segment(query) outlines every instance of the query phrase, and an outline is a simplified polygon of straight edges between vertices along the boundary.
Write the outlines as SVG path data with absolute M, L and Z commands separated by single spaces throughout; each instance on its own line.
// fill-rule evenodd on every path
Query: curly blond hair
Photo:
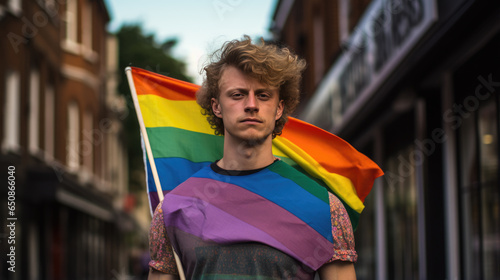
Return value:
M 282 48 L 262 41 L 259 45 L 252 43 L 250 37 L 244 36 L 243 40 L 234 40 L 226 42 L 222 47 L 211 55 L 211 63 L 204 67 L 206 75 L 201 87 L 196 94 L 198 104 L 202 107 L 202 113 L 207 116 L 207 120 L 215 131 L 215 135 L 224 135 L 224 127 L 222 119 L 216 116 L 212 110 L 211 101 L 212 97 L 218 99 L 220 93 L 219 82 L 223 72 L 227 66 L 234 66 L 247 75 L 257 80 L 262 83 L 279 89 L 279 99 L 283 100 L 284 108 L 282 116 L 276 121 L 274 130 L 272 136 L 273 138 L 280 134 L 289 116 L 295 109 L 299 102 L 299 89 L 303 71 L 306 66 L 305 60 L 300 58 L 285 47 Z

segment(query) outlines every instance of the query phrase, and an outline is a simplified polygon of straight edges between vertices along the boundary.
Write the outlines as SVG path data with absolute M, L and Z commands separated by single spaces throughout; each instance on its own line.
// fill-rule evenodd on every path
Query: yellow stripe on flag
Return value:
M 284 153 L 283 152 L 283 151 L 275 145 L 276 137 L 274 140 L 273 138 L 272 152 L 274 156 L 279 157 L 290 158 Z
M 169 100 L 156 95 L 139 95 L 138 97 L 145 124 L 146 127 L 174 127 L 190 131 L 214 135 L 214 131 L 208 123 L 205 116 L 201 114 L 201 107 L 193 100 L 185 101 L 173 100 Z
M 273 144 L 287 157 L 293 160 L 297 163 L 312 176 L 323 180 L 333 192 L 337 195 L 354 210 L 360 214 L 364 208 L 364 205 L 357 195 L 352 181 L 348 178 L 341 175 L 329 172 L 308 154 L 300 148 L 290 141 L 282 137 L 278 136 L 273 140 Z

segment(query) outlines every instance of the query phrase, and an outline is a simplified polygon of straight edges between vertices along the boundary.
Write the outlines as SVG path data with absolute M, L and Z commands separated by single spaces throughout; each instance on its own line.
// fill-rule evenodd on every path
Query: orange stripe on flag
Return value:
M 384 175 L 382 171 L 372 160 L 360 153 L 348 143 L 342 139 L 324 130 L 300 120 L 290 117 L 283 130 L 282 137 L 292 142 L 296 145 L 300 147 L 313 158 L 324 168 L 329 172 L 334 173 L 350 178 L 356 190 L 358 196 L 363 203 L 372 188 L 374 178 Z
M 170 100 L 196 100 L 195 94 L 199 87 L 200 86 L 194 84 L 167 77 L 151 72 L 138 68 L 133 67 L 132 70 L 135 87 L 138 95 L 149 95 L 147 94 L 157 95 Z

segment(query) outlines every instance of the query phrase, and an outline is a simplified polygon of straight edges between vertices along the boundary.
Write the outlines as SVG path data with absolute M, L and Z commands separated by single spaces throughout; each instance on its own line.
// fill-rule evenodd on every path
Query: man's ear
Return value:
M 276 117 L 275 120 L 279 120 L 281 117 L 283 113 L 284 109 L 284 101 L 282 100 L 280 100 L 277 107 Z
M 212 111 L 213 111 L 215 116 L 222 119 L 221 108 L 220 104 L 216 98 L 212 98 L 211 101 Z

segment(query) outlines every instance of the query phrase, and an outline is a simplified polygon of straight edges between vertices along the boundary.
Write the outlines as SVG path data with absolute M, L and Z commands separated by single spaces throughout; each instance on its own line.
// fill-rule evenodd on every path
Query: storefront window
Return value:
M 372 191 L 366 198 L 364 202 L 365 208 L 361 214 L 357 229 L 355 232 L 355 238 L 356 248 L 358 255 L 358 261 L 356 264 L 356 275 L 358 280 L 364 280 L 375 279 L 375 232 L 375 206 L 374 191 Z
M 367 280 L 376 279 L 376 272 L 375 268 L 376 262 L 376 227 L 375 223 L 376 219 L 375 214 L 375 192 L 376 184 L 374 184 L 370 194 L 365 198 L 364 203 L 365 207 L 361 213 L 357 228 L 355 232 L 355 240 L 356 250 L 358 254 L 358 260 L 355 266 L 356 270 L 356 275 L 358 280 Z M 373 153 L 372 145 L 368 145 L 359 151 L 371 158 L 374 158 Z
M 459 133 L 461 165 L 460 171 L 461 183 L 462 232 L 463 247 L 464 279 L 474 279 L 473 275 L 480 275 L 479 269 L 480 265 L 480 260 L 479 256 L 480 248 L 480 233 L 479 214 L 477 210 L 479 208 L 478 201 L 479 203 L 478 188 L 479 182 L 478 177 L 477 146 L 475 126 L 475 120 L 471 117 L 465 119 Z
M 465 119 L 459 133 L 460 148 L 461 204 L 461 221 L 463 254 L 462 258 L 464 279 L 500 279 L 500 239 L 500 197 L 498 177 L 498 113 L 495 100 L 491 99 L 486 103 L 479 107 L 478 112 Z
M 480 161 L 481 199 L 482 232 L 483 260 L 484 279 L 500 279 L 500 197 L 498 177 L 498 128 L 496 104 L 493 100 L 479 110 L 479 139 Z
M 386 210 L 386 232 L 388 264 L 387 267 L 388 279 L 419 279 L 418 246 L 417 213 L 417 203 L 416 166 L 414 149 L 413 144 L 388 158 L 385 170 L 386 182 L 384 190 Z

